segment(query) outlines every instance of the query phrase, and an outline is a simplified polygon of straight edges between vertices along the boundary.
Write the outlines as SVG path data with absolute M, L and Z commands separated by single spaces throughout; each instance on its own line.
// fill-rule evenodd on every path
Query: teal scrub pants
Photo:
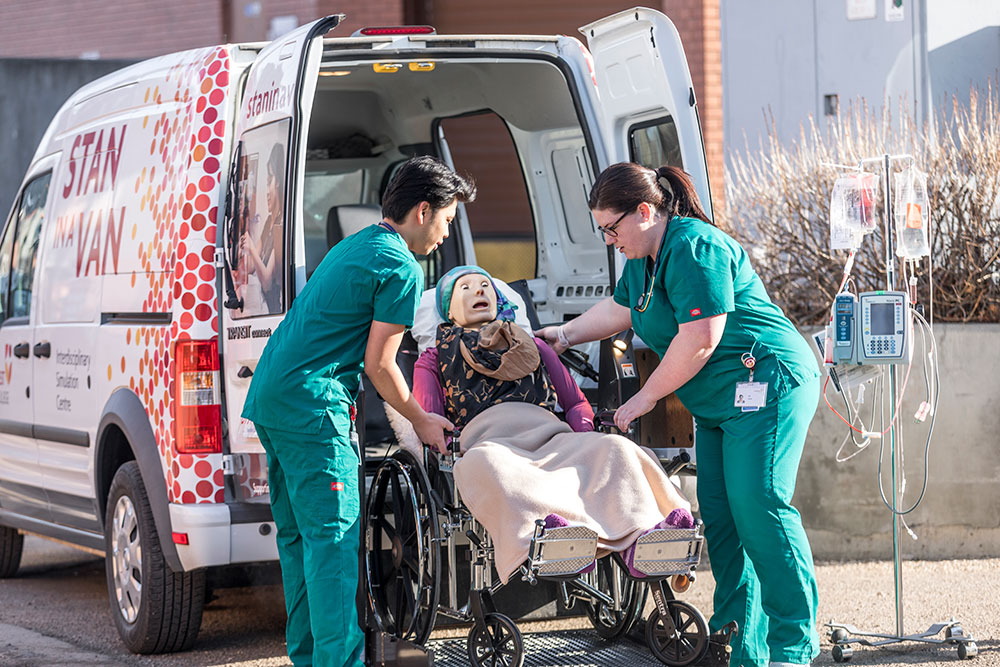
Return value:
M 808 428 L 818 402 L 819 380 L 811 380 L 774 399 L 759 411 L 743 413 L 712 428 L 697 427 L 697 493 L 716 588 L 710 630 L 715 631 L 734 619 L 739 625 L 739 634 L 733 641 L 730 665 L 767 666 L 769 661 L 808 664 L 819 652 L 815 623 L 818 598 L 811 551 L 798 511 L 791 504 L 798 468 Z
M 350 440 L 350 420 L 348 415 L 332 411 L 319 434 L 307 434 L 257 426 L 257 433 L 267 454 L 271 505 L 276 528 L 277 544 L 282 574 L 287 615 L 286 635 L 288 655 L 294 666 L 341 667 L 361 667 L 364 638 L 358 623 L 356 601 L 359 573 L 359 535 L 360 502 L 358 485 L 359 453 Z

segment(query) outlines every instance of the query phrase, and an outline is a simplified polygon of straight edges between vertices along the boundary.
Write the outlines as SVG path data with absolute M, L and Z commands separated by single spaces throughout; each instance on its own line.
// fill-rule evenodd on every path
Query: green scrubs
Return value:
M 811 551 L 797 511 L 791 504 L 797 470 L 807 431 L 818 401 L 818 366 L 808 345 L 778 307 L 771 302 L 744 249 L 736 241 L 712 225 L 690 218 L 673 218 L 666 228 L 656 264 L 644 258 L 628 261 L 613 296 L 616 302 L 631 309 L 633 328 L 645 343 L 662 357 L 682 323 L 726 313 L 728 319 L 719 345 L 700 372 L 675 393 L 695 418 L 699 504 L 714 576 L 717 584 L 711 628 L 714 632 L 735 619 L 741 629 L 733 644 L 732 665 L 767 665 L 769 661 L 805 664 L 818 654 L 818 638 L 815 628 L 817 593 Z M 766 405 L 750 412 L 735 406 L 737 383 L 749 381 L 749 372 L 740 359 L 747 352 L 756 359 L 753 382 L 767 382 Z
M 356 442 L 352 442 L 349 409 L 357 397 L 367 340 L 372 320 L 411 327 L 423 285 L 423 272 L 399 234 L 375 224 L 341 241 L 328 253 L 269 340 L 255 370 L 242 416 L 253 421 L 268 458 L 270 492 L 288 616 L 286 632 L 288 654 L 294 665 L 362 666 L 363 642 L 355 604 L 358 583 L 360 505 L 358 483 L 360 456 Z

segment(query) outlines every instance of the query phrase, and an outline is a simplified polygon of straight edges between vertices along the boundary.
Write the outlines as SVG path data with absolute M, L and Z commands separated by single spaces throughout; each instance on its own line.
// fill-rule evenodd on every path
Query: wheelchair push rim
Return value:
M 439 600 L 440 560 L 437 510 L 426 475 L 415 458 L 407 452 L 401 450 L 380 464 L 373 477 L 366 509 L 366 582 L 370 608 L 377 626 L 382 632 L 423 645 L 433 628 Z
M 596 599 L 584 605 L 585 612 L 598 635 L 609 641 L 615 640 L 625 635 L 640 617 L 647 590 L 646 586 L 630 577 L 612 556 L 608 556 L 598 560 L 592 576 L 598 590 L 613 597 L 612 576 L 619 577 L 621 596 L 620 603 L 621 609 L 616 611 L 604 602 Z

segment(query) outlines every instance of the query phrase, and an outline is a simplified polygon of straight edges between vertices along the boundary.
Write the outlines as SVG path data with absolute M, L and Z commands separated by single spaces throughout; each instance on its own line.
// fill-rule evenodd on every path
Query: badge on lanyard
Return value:
M 742 412 L 751 412 L 756 411 L 765 406 L 768 383 L 754 382 L 754 373 L 755 359 L 750 352 L 743 354 L 741 358 L 742 363 L 749 371 L 749 381 L 737 383 L 734 401 L 734 407 L 741 408 Z

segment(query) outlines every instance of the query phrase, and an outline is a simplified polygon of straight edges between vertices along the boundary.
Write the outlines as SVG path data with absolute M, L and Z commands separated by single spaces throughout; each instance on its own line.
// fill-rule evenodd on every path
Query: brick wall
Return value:
M 171 0 L 155 2 L 148 0 L 3 0 L 0 4 L 0 57 L 69 58 L 87 57 L 136 59 L 226 42 L 267 40 L 272 18 L 295 17 L 296 23 L 302 24 L 332 13 L 346 13 L 348 19 L 333 34 L 346 35 L 365 25 L 400 24 L 403 17 L 403 0 Z

